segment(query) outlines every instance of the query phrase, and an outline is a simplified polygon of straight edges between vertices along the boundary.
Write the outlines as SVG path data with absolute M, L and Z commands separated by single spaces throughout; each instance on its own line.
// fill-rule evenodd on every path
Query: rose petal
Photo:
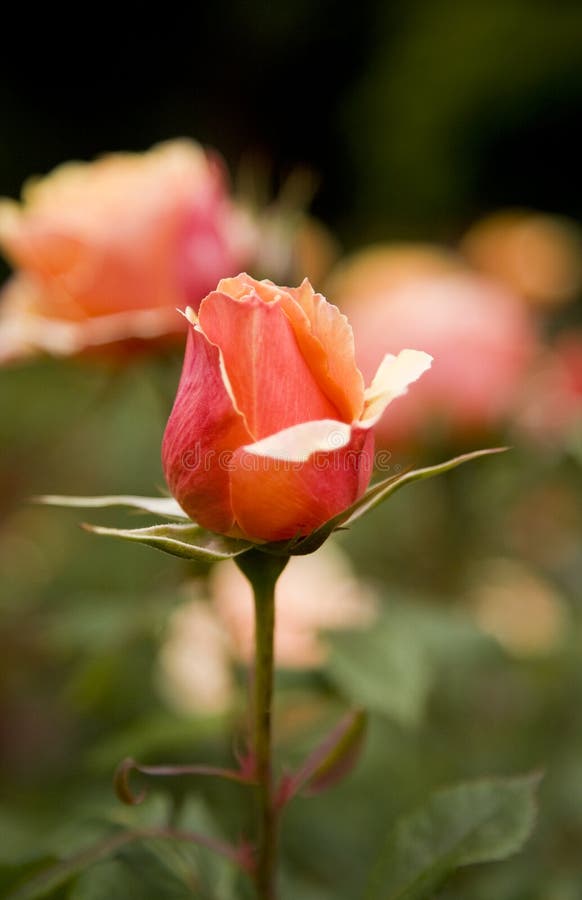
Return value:
M 226 374 L 237 408 L 243 415 L 249 431 L 257 440 L 299 423 L 319 419 L 338 419 L 338 411 L 326 397 L 314 379 L 300 351 L 292 328 L 278 300 L 266 304 L 256 293 L 238 300 L 219 292 L 213 292 L 202 302 L 199 313 L 200 325 L 208 340 L 219 346 Z
M 388 404 L 394 399 L 406 393 L 409 385 L 417 380 L 425 372 L 430 368 L 433 359 L 427 352 L 405 349 L 396 356 L 388 354 L 384 357 L 370 386 L 365 392 L 365 405 L 362 424 L 369 428 L 378 421 Z
M 224 278 L 218 283 L 217 291 L 238 300 L 257 294 L 266 304 L 280 298 L 282 293 L 288 290 L 287 288 L 282 288 L 276 285 L 268 279 L 260 280 L 255 279 L 244 271 L 235 277 Z
M 315 380 L 323 392 L 337 409 L 343 421 L 352 422 L 360 417 L 364 401 L 364 384 L 362 376 L 356 364 L 353 332 L 346 317 L 320 294 L 315 293 L 309 281 L 305 279 L 299 288 L 280 287 L 267 280 L 257 281 L 244 272 L 236 277 L 224 279 L 219 283 L 218 290 L 236 299 L 243 299 L 256 292 L 265 303 L 279 302 L 292 325 L 300 350 Z
M 300 287 L 282 293 L 281 303 L 292 324 L 300 348 L 317 382 L 326 395 L 337 408 L 343 421 L 351 422 L 358 419 L 362 412 L 364 401 L 364 385 L 363 378 L 356 364 L 353 332 L 348 320 L 337 307 L 327 301 L 321 294 L 316 293 L 306 278 Z
M 231 530 L 234 518 L 230 500 L 230 470 L 234 450 L 252 439 L 239 413 L 235 410 L 221 375 L 218 350 L 198 331 L 190 326 L 184 365 L 176 399 L 164 436 L 162 451 L 162 460 L 165 474 L 170 491 L 190 517 L 210 530 L 225 533 Z
M 236 520 L 244 533 L 252 538 L 273 541 L 288 539 L 301 534 L 307 534 L 350 505 L 363 493 L 370 479 L 373 460 L 373 433 L 366 429 L 352 426 L 349 443 L 332 452 L 321 452 L 321 430 L 331 438 L 335 432 L 330 427 L 337 428 L 338 440 L 344 440 L 343 423 L 326 421 L 320 430 L 317 423 L 310 423 L 312 436 L 311 453 L 305 462 L 295 462 L 283 456 L 285 445 L 289 456 L 300 456 L 307 452 L 306 430 L 301 425 L 297 440 L 291 434 L 275 435 L 272 440 L 279 457 L 263 456 L 265 444 L 256 453 L 253 447 L 243 446 L 234 454 L 231 478 L 231 497 Z
M 345 423 L 333 420 L 318 420 L 300 424 L 286 429 L 243 448 L 248 453 L 256 456 L 267 457 L 277 460 L 292 462 L 306 462 L 315 452 L 329 452 L 340 449 L 348 444 L 351 438 L 351 427 Z

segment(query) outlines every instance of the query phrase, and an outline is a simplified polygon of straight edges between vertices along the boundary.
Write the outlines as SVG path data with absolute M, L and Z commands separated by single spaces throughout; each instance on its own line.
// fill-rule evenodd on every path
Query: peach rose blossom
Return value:
M 496 213 L 476 223 L 467 233 L 461 243 L 461 250 L 476 270 L 499 280 L 519 296 L 536 306 L 548 307 L 571 301 L 582 288 L 582 233 L 578 225 L 566 218 L 524 210 L 510 210 Z
M 308 533 L 348 507 L 365 492 L 372 472 L 373 428 L 387 405 L 430 367 L 431 358 L 424 352 L 409 350 L 384 357 L 368 390 L 355 361 L 353 334 L 346 318 L 305 280 L 299 288 L 285 288 L 244 275 L 220 281 L 218 289 L 203 300 L 197 317 L 189 310 L 190 325 L 185 361 L 176 399 L 163 439 L 162 462 L 170 491 L 191 518 L 212 531 L 272 542 Z
M 332 281 L 339 304 L 349 317 L 354 330 L 359 364 L 367 377 L 374 370 L 386 348 L 392 352 L 399 346 L 420 345 L 435 358 L 434 365 L 405 402 L 397 401 L 377 426 L 377 443 L 384 448 L 415 444 L 434 427 L 451 437 L 466 436 L 472 432 L 495 428 L 509 415 L 536 345 L 535 329 L 527 311 L 515 297 L 495 283 L 471 273 L 455 257 L 437 249 L 432 254 L 425 248 L 387 249 L 354 256 L 335 275 Z
M 230 708 L 235 689 L 234 679 L 230 664 L 231 650 L 227 634 L 209 604 L 201 600 L 193 600 L 176 609 L 170 619 L 165 640 L 159 653 L 157 665 L 157 683 L 161 695 L 179 714 L 218 714 Z
M 174 308 L 188 304 L 195 307 L 221 276 L 238 270 L 250 252 L 251 233 L 245 217 L 229 198 L 225 176 L 220 161 L 189 140 L 174 140 L 142 153 L 111 154 L 91 163 L 66 163 L 44 178 L 30 182 L 24 188 L 22 205 L 10 200 L 0 201 L 0 249 L 17 270 L 4 291 L 0 309 L 0 359 L 6 360 L 37 351 L 65 355 L 122 341 L 144 341 L 184 330 Z

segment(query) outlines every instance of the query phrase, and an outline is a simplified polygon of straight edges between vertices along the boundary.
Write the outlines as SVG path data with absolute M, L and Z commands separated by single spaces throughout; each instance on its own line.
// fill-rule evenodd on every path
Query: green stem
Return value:
M 273 557 L 252 549 L 237 559 L 237 563 L 252 585 L 255 603 L 255 656 L 253 712 L 253 742 L 257 788 L 258 814 L 258 831 L 256 876 L 257 896 L 260 900 L 275 900 L 276 893 L 277 841 L 277 818 L 273 800 L 272 755 L 272 707 L 274 667 L 275 585 L 288 560 L 284 557 Z

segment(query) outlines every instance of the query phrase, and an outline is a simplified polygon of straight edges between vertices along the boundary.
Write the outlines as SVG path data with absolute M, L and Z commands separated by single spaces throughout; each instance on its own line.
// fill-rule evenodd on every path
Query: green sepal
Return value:
M 395 475 L 371 485 L 357 501 L 306 536 L 299 536 L 288 541 L 272 542 L 259 546 L 263 552 L 286 555 L 306 555 L 318 549 L 333 532 L 348 527 L 359 518 L 384 501 L 403 486 L 444 473 L 474 459 L 507 451 L 507 447 L 477 450 L 451 459 L 436 465 L 419 469 L 406 471 L 401 474 Z
M 173 497 L 144 497 L 129 495 L 94 497 L 74 497 L 47 495 L 35 498 L 35 502 L 50 505 L 79 508 L 100 508 L 122 506 L 174 520 L 179 520 L 180 524 L 161 524 L 139 529 L 119 529 L 88 525 L 83 526 L 90 531 L 144 544 L 182 558 L 209 562 L 236 557 L 252 548 L 277 556 L 306 555 L 318 549 L 333 532 L 348 527 L 360 517 L 384 501 L 396 491 L 405 485 L 441 474 L 474 459 L 502 452 L 509 448 L 504 447 L 474 451 L 433 466 L 408 471 L 388 478 L 373 485 L 353 504 L 309 534 L 283 541 L 265 543 L 226 537 L 206 530 L 191 521 Z
M 163 518 L 182 520 L 189 520 L 188 516 L 173 497 L 146 497 L 130 495 L 81 497 L 76 496 L 42 495 L 33 498 L 33 502 L 46 505 L 75 508 L 105 508 L 118 506 L 127 507 L 142 512 L 159 515 Z
M 84 524 L 85 529 L 95 534 L 109 536 L 132 542 L 143 544 L 184 559 L 211 562 L 233 558 L 243 553 L 253 546 L 250 542 L 220 535 L 208 531 L 193 523 L 188 524 L 164 524 L 136 529 L 120 529 Z
M 390 496 L 402 487 L 409 484 L 445 473 L 467 462 L 486 456 L 506 452 L 509 447 L 500 447 L 477 450 L 467 453 L 435 465 L 419 469 L 406 471 L 400 475 L 389 478 L 370 487 L 361 498 L 348 509 L 345 513 L 341 514 L 341 524 L 347 527 L 369 511 L 383 502 Z

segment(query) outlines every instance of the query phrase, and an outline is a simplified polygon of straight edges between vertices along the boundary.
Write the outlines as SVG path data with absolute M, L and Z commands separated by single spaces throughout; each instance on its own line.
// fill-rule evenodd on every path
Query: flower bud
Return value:
M 280 541 L 309 533 L 347 508 L 364 493 L 370 479 L 373 459 L 373 427 L 388 404 L 430 367 L 431 357 L 419 351 L 403 350 L 398 356 L 386 355 L 368 390 L 356 365 L 353 336 L 346 318 L 306 281 L 293 290 L 243 275 L 221 281 L 217 289 L 203 300 L 197 318 L 192 311 L 186 312 L 190 323 L 185 361 L 176 399 L 165 433 L 162 452 L 164 472 L 171 492 L 191 518 L 209 530 L 259 541 Z

